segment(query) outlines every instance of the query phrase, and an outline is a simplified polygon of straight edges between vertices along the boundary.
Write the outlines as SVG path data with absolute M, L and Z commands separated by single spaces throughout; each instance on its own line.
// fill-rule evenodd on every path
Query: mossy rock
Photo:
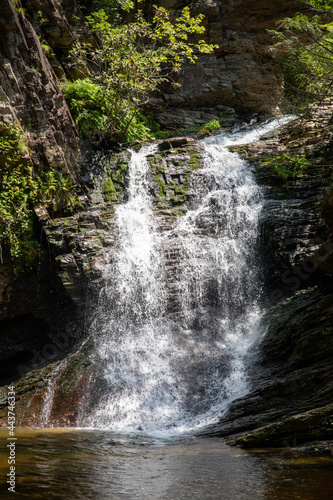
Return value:
M 263 361 L 273 359 L 275 363 L 287 363 L 292 367 L 298 368 L 333 355 L 333 295 L 322 296 L 313 289 L 297 293 L 291 298 L 272 309 L 268 314 L 270 322 L 267 334 L 261 346 Z
M 113 202 L 117 201 L 117 191 L 114 185 L 113 181 L 111 177 L 109 177 L 105 182 L 103 186 L 103 192 L 104 198 L 106 201 Z
M 262 446 L 288 446 L 289 443 L 301 444 L 305 442 L 316 440 L 329 439 L 333 439 L 333 405 L 327 405 L 327 406 L 302 413 L 285 418 L 280 421 L 263 426 L 229 441 L 228 444 L 233 445 L 237 445 L 246 448 L 250 448 Z
M 122 162 L 118 162 L 117 167 L 112 173 L 112 180 L 117 183 L 123 186 L 124 186 L 125 182 L 125 178 L 128 168 L 128 164 Z
M 186 211 L 186 204 L 189 199 L 192 173 L 203 165 L 203 146 L 197 141 L 184 138 L 180 138 L 168 141 L 163 141 L 159 146 L 159 151 L 148 158 L 151 166 L 154 182 L 155 203 L 158 209 L 167 210 L 171 210 L 170 215 L 183 215 Z
M 128 163 L 123 155 L 117 154 L 114 158 L 108 161 L 106 171 L 107 176 L 103 183 L 102 188 L 103 197 L 105 201 L 115 203 L 120 203 L 123 199 L 123 194 L 125 186 L 127 171 L 128 173 Z

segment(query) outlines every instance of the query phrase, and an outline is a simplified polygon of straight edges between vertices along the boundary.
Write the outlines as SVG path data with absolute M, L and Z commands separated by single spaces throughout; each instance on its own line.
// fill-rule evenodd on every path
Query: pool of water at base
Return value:
M 101 430 L 52 429 L 48 430 L 18 429 L 16 433 L 15 448 L 16 498 L 80 500 L 96 499 L 101 500 L 143 499 L 156 500 L 208 500 L 212 499 L 231 500 L 331 500 L 333 496 L 333 457 L 309 457 L 297 458 L 285 448 L 247 451 L 228 446 L 219 438 L 201 438 L 188 436 L 182 438 L 163 440 L 140 435 L 123 435 Z M 15 498 L 6 485 L 6 475 L 9 471 L 8 458 L 9 453 L 7 433 L 1 430 L 1 482 L 0 499 Z

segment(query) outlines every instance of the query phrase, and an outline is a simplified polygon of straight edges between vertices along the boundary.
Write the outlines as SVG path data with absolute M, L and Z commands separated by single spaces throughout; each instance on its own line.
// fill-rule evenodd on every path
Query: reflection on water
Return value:
M 78 431 L 57 429 L 51 431 L 21 430 L 17 432 L 16 464 L 17 478 L 17 498 L 48 499 L 95 499 L 202 500 L 214 499 L 229 500 L 328 500 L 333 498 L 333 458 L 288 459 L 283 450 L 254 453 L 228 447 L 219 439 L 188 438 L 181 440 L 164 442 L 150 438 L 115 434 L 109 431 Z M 1 431 L 1 499 L 13 498 L 13 494 L 6 491 L 5 477 L 8 472 L 6 444 L 6 435 Z

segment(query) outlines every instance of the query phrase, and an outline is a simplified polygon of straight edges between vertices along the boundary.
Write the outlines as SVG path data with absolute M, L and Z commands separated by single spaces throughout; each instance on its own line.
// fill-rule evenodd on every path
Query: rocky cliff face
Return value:
M 0 108 L 1 119 L 6 122 L 15 122 L 21 126 L 28 148 L 31 161 L 41 168 L 50 165 L 66 170 L 79 182 L 78 171 L 82 160 L 79 145 L 79 139 L 73 121 L 63 97 L 58 80 L 48 60 L 46 53 L 47 45 L 41 45 L 42 38 L 41 31 L 35 26 L 34 17 L 37 17 L 37 7 L 31 2 L 27 2 L 23 6 L 10 0 L 1 0 L 0 6 L 1 14 L 0 53 L 1 75 L 1 103 Z M 74 38 L 69 25 L 58 2 L 53 2 L 47 6 L 48 11 L 52 13 L 54 30 L 58 32 L 59 51 L 61 49 L 61 41 L 67 40 L 67 48 Z M 39 5 L 41 16 L 46 6 Z M 38 24 L 51 24 L 51 21 L 45 21 Z M 50 46 L 50 53 L 54 49 Z
M 0 58 L 2 62 L 1 80 L 2 94 L 1 115 L 5 121 L 21 121 L 30 150 L 31 158 L 35 164 L 53 164 L 65 168 L 74 174 L 81 162 L 78 136 L 59 87 L 59 78 L 77 76 L 80 67 L 69 55 L 73 42 L 77 38 L 86 39 L 91 37 L 80 10 L 75 1 L 59 1 L 43 2 L 1 0 L 2 29 L 0 43 Z M 274 26 L 276 20 L 300 10 L 311 11 L 310 6 L 301 5 L 295 0 L 286 0 L 278 3 L 268 0 L 262 2 L 201 0 L 197 2 L 160 0 L 157 4 L 167 7 L 175 16 L 184 5 L 190 5 L 193 13 L 205 14 L 206 37 L 208 42 L 220 46 L 212 56 L 200 57 L 197 65 L 187 65 L 179 77 L 181 86 L 177 91 L 168 90 L 151 101 L 152 108 L 159 111 L 160 121 L 168 126 L 181 127 L 204 123 L 212 118 L 231 119 L 235 110 L 240 113 L 275 113 L 282 90 L 281 82 L 276 76 L 277 67 L 269 51 L 271 39 L 266 30 Z
M 1 21 L 0 48 L 0 115 L 1 121 L 20 124 L 23 138 L 27 145 L 26 152 L 35 168 L 40 171 L 51 166 L 67 172 L 79 186 L 85 183 L 81 178 L 82 153 L 79 137 L 61 91 L 59 79 L 66 76 L 70 78 L 77 76 L 78 64 L 68 56 L 75 38 L 87 39 L 91 36 L 76 1 L 62 1 L 53 0 L 46 2 L 0 0 Z M 208 58 L 202 58 L 197 66 L 189 66 L 181 75 L 183 86 L 179 92 L 165 93 L 153 106 L 164 108 L 160 113 L 161 122 L 171 126 L 183 126 L 203 123 L 224 113 L 231 118 L 235 115 L 233 105 L 240 111 L 248 110 L 249 95 L 241 90 L 245 81 L 250 82 L 257 78 L 262 82 L 261 74 L 271 71 L 271 66 L 260 69 L 262 61 L 253 61 L 255 50 L 250 41 L 246 41 L 246 31 L 241 23 L 235 27 L 232 20 L 233 4 L 207 1 L 191 3 L 195 12 L 204 12 L 209 42 L 221 45 L 216 54 Z M 8 258 L 5 254 L 4 262 L 1 266 L 0 277 L 1 317 L 6 320 L 16 315 L 13 304 L 23 301 L 15 296 L 15 278 Z M 164 2 L 159 2 L 174 12 L 189 2 Z M 257 31 L 258 22 L 246 17 L 247 29 Z M 33 308 L 30 298 L 22 302 L 31 304 L 19 313 L 30 314 Z M 229 53 L 233 55 L 226 68 L 226 58 Z M 263 108 L 267 94 L 266 90 L 262 95 Z M 243 56 L 251 61 L 245 67 Z M 35 273 L 32 279 L 36 284 L 39 279 Z M 254 73 L 249 73 L 250 66 L 256 68 Z M 259 106 L 260 92 L 256 98 Z M 270 73 L 270 80 L 275 80 L 274 76 Z M 235 30 L 229 33 L 229 26 Z M 236 11 L 241 6 L 237 2 Z M 235 41 L 227 41 L 233 36 Z M 261 16 L 257 8 L 256 15 Z M 261 31 L 264 25 L 261 19 Z M 242 94 L 242 98 L 235 97 Z
M 181 127 L 204 123 L 214 118 L 229 122 L 235 110 L 239 113 L 256 114 L 270 114 L 278 112 L 283 90 L 283 84 L 279 74 L 278 64 L 273 58 L 270 50 L 272 40 L 266 29 L 274 28 L 276 21 L 300 11 L 310 13 L 315 10 L 308 5 L 292 0 L 275 1 L 271 0 L 254 1 L 242 0 L 199 0 L 194 2 L 173 0 L 161 0 L 156 4 L 168 7 L 175 15 L 184 5 L 190 5 L 193 14 L 204 13 L 206 32 L 205 37 L 209 43 L 219 45 L 212 56 L 200 56 L 198 64 L 186 66 L 179 76 L 180 88 L 176 91 L 170 90 L 152 101 L 154 108 L 160 108 L 159 120 L 167 126 Z
M 327 189 L 331 173 L 326 163 L 332 147 L 331 106 L 313 110 L 313 121 L 294 123 L 250 146 L 237 147 L 238 151 L 251 162 L 266 199 L 262 217 L 261 248 L 266 265 L 267 281 L 264 297 L 265 305 L 277 304 L 268 309 L 266 317 L 267 333 L 256 353 L 257 362 L 252 369 L 253 390 L 244 398 L 235 401 L 219 423 L 206 431 L 209 435 L 232 436 L 229 442 L 243 446 L 280 446 L 312 440 L 332 438 L 332 336 L 333 293 L 330 275 L 317 255 L 325 251 L 325 264 L 332 263 L 332 253 L 326 240 L 330 230 L 330 217 L 324 218 L 330 212 L 331 189 Z M 90 306 L 94 306 L 94 299 L 103 285 L 103 272 L 115 239 L 113 215 L 114 205 L 126 198 L 128 152 L 113 155 L 98 154 L 86 164 L 85 177 L 91 188 L 91 204 L 89 209 L 74 216 L 51 221 L 39 214 L 58 276 L 68 294 L 79 309 L 86 309 L 87 295 Z M 80 351 L 62 363 L 51 363 L 74 347 L 71 335 L 50 332 L 30 354 L 30 359 L 18 365 L 28 372 L 17 384 L 19 396 L 19 421 L 26 426 L 37 422 L 34 415 L 38 415 L 42 425 L 45 411 L 44 398 L 52 387 L 53 406 L 48 411 L 48 422 L 57 425 L 75 425 L 84 392 L 94 383 L 94 368 L 89 359 L 90 345 L 88 340 Z M 172 227 L 178 215 L 190 206 L 194 187 L 190 180 L 191 170 L 200 166 L 202 159 L 201 145 L 194 140 L 181 138 L 159 143 L 157 152 L 151 156 L 151 192 L 154 196 L 155 214 L 162 230 Z M 283 179 L 272 169 L 271 158 L 279 158 L 286 151 L 305 157 L 311 162 L 310 170 L 299 173 L 296 178 Z M 168 247 L 170 277 L 176 276 L 177 249 Z M 45 367 L 32 371 L 44 360 Z M 37 361 L 36 352 L 43 358 Z M 170 309 L 178 306 L 170 302 Z M 47 359 L 48 352 L 54 358 Z M 58 357 L 53 351 L 58 348 Z
M 68 55 L 76 37 L 88 40 L 91 36 L 76 2 L 52 0 L 47 2 L 0 0 L 1 23 L 0 44 L 0 93 L 0 120 L 19 123 L 27 146 L 26 153 L 38 171 L 51 166 L 69 173 L 78 185 L 86 185 L 80 174 L 82 158 L 80 141 L 60 88 L 59 78 L 77 76 L 78 64 Z M 275 64 L 269 53 L 270 39 L 265 30 L 273 25 L 278 18 L 291 13 L 302 6 L 293 0 L 276 3 L 268 0 L 264 2 L 228 1 L 223 2 L 209 0 L 193 2 L 165 0 L 157 3 L 171 9 L 173 15 L 185 5 L 190 5 L 194 13 L 204 12 L 208 41 L 220 45 L 214 55 L 200 58 L 197 65 L 186 67 L 180 77 L 182 85 L 177 92 L 168 90 L 151 103 L 158 112 L 161 122 L 168 126 L 182 127 L 205 123 L 215 117 L 229 123 L 234 120 L 235 112 L 272 112 L 282 91 L 275 74 Z M 0 270 L 0 315 L 4 320 L 16 316 L 14 304 L 23 301 L 15 296 L 16 282 L 9 260 L 5 254 L 5 258 Z M 19 313 L 30 314 L 34 308 L 29 297 L 22 302 L 30 305 Z M 31 279 L 37 284 L 39 279 L 35 272 Z
M 244 447 L 287 446 L 299 445 L 305 442 L 333 438 L 332 426 L 333 408 L 331 395 L 333 386 L 332 371 L 332 304 L 333 298 L 331 285 L 326 289 L 319 286 L 298 291 L 288 300 L 281 303 L 267 314 L 268 332 L 257 353 L 258 361 L 252 372 L 253 389 L 246 397 L 235 401 L 217 425 L 206 431 L 209 435 L 229 437 L 229 444 L 236 444 Z
M 266 198 L 262 219 L 262 254 L 272 264 L 267 267 L 266 304 L 277 303 L 266 314 L 267 333 L 256 354 L 257 362 L 251 373 L 254 388 L 246 397 L 234 402 L 220 423 L 206 431 L 209 435 L 232 436 L 231 443 L 243 446 L 278 446 L 318 439 L 331 439 L 332 403 L 332 314 L 333 292 L 329 274 L 316 256 L 326 249 L 326 263 L 332 262 L 332 253 L 326 243 L 330 221 L 322 218 L 329 210 L 331 190 L 325 191 L 331 173 L 326 164 L 332 143 L 329 107 L 313 113 L 323 122 L 295 122 L 254 145 L 236 148 L 251 161 Z M 85 177 L 91 188 L 91 204 L 89 209 L 71 217 L 51 221 L 40 212 L 39 216 L 58 278 L 77 307 L 93 313 L 94 300 L 103 284 L 103 272 L 115 239 L 113 216 L 114 204 L 121 202 L 126 195 L 129 154 L 125 152 L 114 155 L 97 155 L 86 164 Z M 17 382 L 18 394 L 19 422 L 26 425 L 38 423 L 42 425 L 45 414 L 45 398 L 52 388 L 53 405 L 48 410 L 47 421 L 55 425 L 75 425 L 84 393 L 94 382 L 94 368 L 88 355 L 91 349 L 89 339 L 77 354 L 70 354 L 66 362 L 54 363 L 75 347 L 75 337 L 68 327 L 60 333 L 39 322 L 39 344 L 30 349 L 21 360 L 10 345 L 13 365 L 19 366 L 23 378 Z M 200 166 L 202 159 L 201 145 L 194 140 L 180 139 L 158 143 L 158 151 L 151 158 L 151 191 L 154 195 L 155 213 L 162 230 L 172 227 L 178 215 L 190 206 L 194 187 L 190 181 L 191 170 Z M 267 158 L 278 157 L 287 150 L 311 159 L 311 171 L 300 173 L 296 179 L 281 179 L 267 162 Z M 176 276 L 177 246 L 166 249 L 171 259 L 169 265 L 170 276 Z M 26 318 L 21 317 L 12 335 L 22 335 L 22 341 L 27 342 Z M 78 328 L 78 316 L 72 323 Z M 86 308 L 87 296 L 90 310 Z

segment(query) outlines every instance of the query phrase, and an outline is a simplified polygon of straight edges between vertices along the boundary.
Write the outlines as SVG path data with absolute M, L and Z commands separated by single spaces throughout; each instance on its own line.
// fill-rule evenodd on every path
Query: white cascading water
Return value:
M 249 167 L 236 153 L 229 152 L 226 145 L 250 143 L 289 118 L 284 118 L 254 129 L 227 135 L 218 135 L 205 140 L 205 165 L 193 174 L 196 191 L 195 208 L 179 218 L 176 225 L 162 229 L 158 225 L 160 217 L 154 213 L 148 179 L 150 166 L 146 156 L 153 153 L 153 147 L 144 148 L 138 153 L 132 152 L 129 174 L 128 201 L 115 209 L 117 246 L 110 254 L 109 266 L 105 274 L 106 286 L 102 293 L 100 307 L 96 321 L 99 326 L 96 336 L 96 363 L 99 368 L 89 413 L 79 425 L 123 431 L 137 430 L 168 435 L 199 428 L 216 420 L 234 399 L 245 394 L 250 389 L 246 373 L 248 353 L 260 333 L 260 268 L 256 254 L 261 196 Z

